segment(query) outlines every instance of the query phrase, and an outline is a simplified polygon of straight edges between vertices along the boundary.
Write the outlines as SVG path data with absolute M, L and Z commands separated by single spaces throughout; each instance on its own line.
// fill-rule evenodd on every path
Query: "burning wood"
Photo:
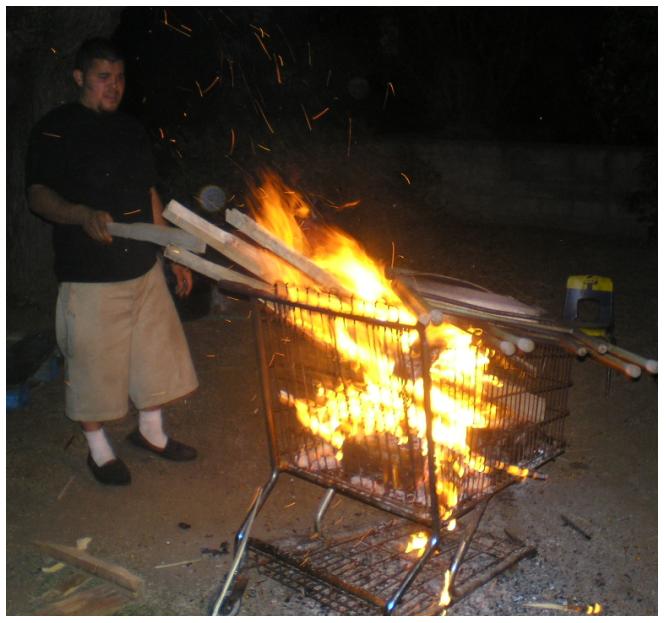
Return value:
M 539 372 L 528 357 L 535 349 L 535 339 L 545 335 L 556 343 L 578 349 L 588 347 L 593 356 L 636 377 L 637 364 L 622 362 L 614 355 L 599 352 L 597 343 L 555 323 L 544 322 L 540 312 L 508 297 L 441 284 L 400 270 L 391 282 L 349 236 L 309 221 L 306 236 L 300 222 L 309 216 L 309 207 L 297 193 L 266 175 L 250 201 L 256 221 L 236 210 L 226 210 L 227 222 L 259 246 L 248 243 L 188 213 L 183 207 L 171 201 L 165 215 L 261 278 L 263 282 L 232 272 L 217 272 L 208 263 L 196 268 L 192 257 L 180 252 L 169 251 L 171 257 L 189 261 L 189 265 L 216 278 L 269 293 L 268 284 L 293 283 L 278 291 L 285 299 L 332 309 L 337 313 L 360 313 L 383 322 L 389 320 L 389 310 L 394 309 L 394 320 L 412 324 L 419 322 L 426 334 L 420 336 L 417 330 L 382 334 L 380 349 L 373 342 L 373 328 L 337 319 L 330 325 L 316 314 L 290 317 L 289 322 L 312 342 L 315 348 L 335 349 L 344 363 L 338 381 L 313 388 L 317 395 L 311 398 L 284 393 L 279 398 L 284 405 L 286 401 L 300 424 L 320 441 L 313 450 L 304 446 L 291 459 L 302 469 L 338 470 L 381 484 L 385 492 L 403 489 L 415 496 L 418 489 L 428 487 L 423 460 L 417 467 L 401 458 L 401 451 L 414 452 L 406 446 L 410 438 L 421 439 L 421 452 L 428 452 L 425 440 L 431 434 L 435 445 L 436 486 L 444 518 L 449 518 L 461 499 L 492 486 L 497 471 L 525 478 L 525 466 L 513 465 L 524 458 L 516 450 L 546 420 L 547 400 L 526 387 L 519 379 L 520 374 L 532 378 Z M 513 359 L 513 363 L 498 367 L 495 351 Z M 428 360 L 419 351 L 424 336 L 428 339 Z M 432 429 L 429 434 L 425 413 L 427 408 L 433 411 Z M 427 375 L 431 385 L 426 396 L 424 377 Z M 386 465 L 402 466 L 386 472 Z M 265 303 L 275 312 L 275 303 Z
M 527 478 L 544 478 L 534 469 L 562 451 L 571 359 L 562 349 L 579 353 L 583 347 L 595 358 L 636 378 L 642 369 L 657 371 L 656 361 L 631 359 L 624 351 L 600 352 L 600 344 L 564 325 L 544 319 L 540 311 L 498 294 L 449 288 L 402 273 L 390 280 L 351 237 L 308 218 L 310 208 L 298 194 L 266 175 L 249 202 L 255 218 L 227 209 L 226 220 L 254 244 L 193 219 L 177 205 L 169 214 L 262 281 L 226 269 L 223 277 L 204 262 L 201 269 L 250 293 L 257 304 L 257 330 L 262 337 L 261 361 L 274 464 L 328 487 L 336 487 L 420 521 L 430 518 L 438 528 L 462 514 L 510 482 Z M 463 547 L 445 578 L 440 605 L 449 607 L 456 569 L 465 552 Z M 168 252 L 196 264 L 185 252 Z
M 226 220 L 240 231 L 296 268 L 326 289 L 346 294 L 346 291 L 336 279 L 324 270 L 286 245 L 263 227 L 236 209 L 226 211 Z

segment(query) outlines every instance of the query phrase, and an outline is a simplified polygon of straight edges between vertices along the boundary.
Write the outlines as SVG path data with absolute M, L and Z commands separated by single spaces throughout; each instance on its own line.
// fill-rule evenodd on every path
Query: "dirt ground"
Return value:
M 201 456 L 194 463 L 172 464 L 130 446 L 124 437 L 135 425 L 135 414 L 108 427 L 114 446 L 133 472 L 132 486 L 114 489 L 97 485 L 85 464 L 87 449 L 81 433 L 63 414 L 63 378 L 34 386 L 28 406 L 6 414 L 6 614 L 28 616 L 63 596 L 62 586 L 75 573 L 71 566 L 53 574 L 43 571 L 55 562 L 35 546 L 36 539 L 74 546 L 78 538 L 91 537 L 88 553 L 132 571 L 146 581 L 142 594 L 127 601 L 116 613 L 128 615 L 207 615 L 232 561 L 232 541 L 254 493 L 269 475 L 268 452 L 252 326 L 247 303 L 227 301 L 203 317 L 184 323 L 201 384 L 197 394 L 167 411 L 167 429 L 173 436 L 196 446 Z M 566 453 L 541 469 L 549 479 L 511 486 L 491 501 L 487 519 L 536 546 L 539 554 L 520 563 L 452 607 L 449 614 L 514 615 L 554 614 L 526 607 L 527 602 L 600 603 L 610 615 L 657 615 L 657 381 L 645 375 L 634 383 L 615 375 L 609 397 L 604 396 L 605 369 L 590 360 L 573 362 L 573 387 L 569 395 L 568 442 Z M 567 275 L 579 273 L 606 274 L 614 279 L 616 300 L 616 334 L 619 345 L 646 356 L 657 357 L 657 244 L 639 240 L 613 240 L 562 232 L 466 225 L 432 215 L 384 233 L 399 241 L 402 265 L 464 278 L 560 314 Z M 254 528 L 255 535 L 266 539 L 309 533 L 321 488 L 284 475 Z M 247 567 L 249 580 L 240 615 L 323 615 L 331 610 Z M 329 511 L 325 521 L 346 530 L 379 522 L 380 512 L 345 499 Z M 361 211 L 344 216 L 357 238 L 378 245 L 371 218 Z M 8 331 L 35 329 L 40 319 L 8 310 Z M 592 538 L 588 539 L 563 522 L 564 514 Z

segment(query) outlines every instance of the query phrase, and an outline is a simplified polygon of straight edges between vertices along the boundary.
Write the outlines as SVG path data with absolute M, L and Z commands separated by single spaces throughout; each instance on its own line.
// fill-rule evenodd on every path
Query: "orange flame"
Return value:
M 388 334 L 379 354 L 362 334 L 337 317 L 333 334 L 315 317 L 299 319 L 299 329 L 326 345 L 334 346 L 362 377 L 362 382 L 343 381 L 336 387 L 319 387 L 318 400 L 310 401 L 294 396 L 281 397 L 293 407 L 301 424 L 330 444 L 341 460 L 344 441 L 351 436 L 391 433 L 400 445 L 407 443 L 409 433 L 415 434 L 422 440 L 421 451 L 427 453 L 423 378 L 405 379 L 395 374 L 397 360 L 409 354 L 419 337 L 416 328 L 397 339 Z M 380 265 L 370 258 L 355 239 L 334 228 L 324 225 L 312 218 L 312 208 L 300 193 L 288 187 L 274 174 L 265 171 L 248 201 L 256 221 L 285 244 L 334 277 L 343 288 L 357 297 L 356 307 L 349 309 L 343 300 L 328 295 L 326 301 L 340 311 L 367 312 L 379 319 L 415 324 L 415 317 L 393 290 Z M 518 477 L 527 477 L 528 470 L 487 460 L 472 451 L 467 440 L 469 428 L 486 428 L 496 415 L 496 405 L 484 399 L 487 387 L 500 384 L 496 377 L 485 372 L 491 354 L 488 349 L 473 343 L 475 330 L 467 331 L 448 323 L 427 328 L 427 341 L 437 356 L 430 369 L 432 384 L 430 395 L 436 474 L 452 470 L 463 482 L 466 475 L 476 482 L 491 471 L 501 470 Z M 317 287 L 299 271 L 283 262 L 271 261 L 265 268 L 275 281 L 310 287 L 316 298 Z M 450 519 L 462 493 L 458 484 L 438 477 L 436 487 L 443 519 Z M 451 449 L 459 457 L 451 466 Z M 321 299 L 314 298 L 303 302 L 321 304 Z
M 387 332 L 378 350 L 365 330 L 339 316 L 334 317 L 332 329 L 319 313 L 290 320 L 303 332 L 320 343 L 334 348 L 354 370 L 355 379 L 341 379 L 335 387 L 318 384 L 316 399 L 307 399 L 281 392 L 279 401 L 292 407 L 300 424 L 326 442 L 332 450 L 324 463 L 335 468 L 344 457 L 344 443 L 348 439 L 388 433 L 403 447 L 416 435 L 420 440 L 420 451 L 424 456 L 428 454 L 424 381 L 418 374 L 406 379 L 397 373 L 398 362 L 411 358 L 419 340 L 415 316 L 392 288 L 380 265 L 370 258 L 354 238 L 313 218 L 311 206 L 299 193 L 288 187 L 275 175 L 265 172 L 248 201 L 256 221 L 285 244 L 331 276 L 347 292 L 354 295 L 353 304 L 329 291 L 325 299 L 317 297 L 318 287 L 299 270 L 279 261 L 272 261 L 264 269 L 275 281 L 300 286 L 297 291 L 287 288 L 285 296 L 298 301 L 385 320 L 400 322 L 416 327 L 402 333 Z M 474 340 L 480 329 L 465 330 L 446 322 L 438 326 L 427 326 L 426 340 L 435 358 L 430 367 L 433 453 L 435 466 L 437 502 L 443 520 L 455 527 L 452 517 L 468 486 L 483 489 L 487 473 L 502 470 L 517 477 L 527 477 L 528 470 L 486 459 L 472 450 L 468 443 L 468 430 L 488 427 L 495 418 L 497 406 L 486 399 L 489 387 L 502 385 L 498 379 L 486 371 L 492 352 Z M 445 607 L 450 604 L 451 575 L 447 571 L 440 604 Z M 407 551 L 420 551 L 415 542 Z M 303 295 L 303 285 L 309 288 Z
M 412 534 L 405 548 L 405 553 L 416 552 L 417 557 L 421 557 L 424 553 L 428 542 L 428 533 L 421 531 Z

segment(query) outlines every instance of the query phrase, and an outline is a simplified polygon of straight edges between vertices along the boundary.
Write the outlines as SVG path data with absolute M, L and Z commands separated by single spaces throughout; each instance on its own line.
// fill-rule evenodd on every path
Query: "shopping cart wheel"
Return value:
M 238 576 L 228 593 L 219 607 L 217 615 L 222 616 L 236 616 L 240 610 L 243 595 L 247 586 L 248 580 L 247 576 Z M 210 613 L 215 614 L 214 609 L 216 604 L 212 603 L 210 609 Z

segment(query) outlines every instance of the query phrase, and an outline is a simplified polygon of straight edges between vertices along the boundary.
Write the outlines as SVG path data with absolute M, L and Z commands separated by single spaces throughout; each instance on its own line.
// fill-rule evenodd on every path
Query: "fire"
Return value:
M 335 315 L 332 326 L 316 314 L 292 319 L 298 329 L 322 344 L 334 348 L 354 372 L 354 379 L 340 379 L 335 386 L 318 385 L 314 400 L 281 392 L 280 401 L 292 407 L 300 424 L 332 447 L 330 459 L 336 467 L 344 458 L 346 440 L 390 434 L 400 447 L 417 437 L 423 457 L 428 453 L 424 380 L 421 374 L 399 374 L 400 362 L 416 360 L 414 349 L 419 345 L 419 331 L 387 332 L 379 350 L 363 329 Z M 331 309 L 415 326 L 417 318 L 393 289 L 381 266 L 371 259 L 354 239 L 314 218 L 309 204 L 299 193 L 288 187 L 276 176 L 266 173 L 248 201 L 256 221 L 285 244 L 331 276 L 352 299 L 329 292 L 322 296 L 316 285 L 298 270 L 278 261 L 264 267 L 277 283 L 288 284 L 283 295 L 293 301 Z M 526 477 L 528 470 L 491 461 L 473 451 L 468 444 L 469 430 L 489 427 L 495 418 L 497 406 L 486 399 L 489 389 L 502 383 L 487 371 L 492 352 L 478 341 L 479 329 L 466 330 L 446 322 L 438 326 L 427 326 L 426 337 L 431 353 L 430 378 L 432 382 L 429 397 L 432 415 L 437 500 L 443 521 L 452 521 L 455 510 L 465 494 L 465 483 L 482 488 L 488 473 L 501 470 L 518 477 Z M 449 604 L 447 574 L 441 605 Z M 428 476 L 423 473 L 423 485 Z
M 428 534 L 420 530 L 419 532 L 412 534 L 405 548 L 405 553 L 416 552 L 417 557 L 421 557 L 425 551 L 427 545 L 428 539 Z
M 442 616 L 446 616 L 446 609 L 450 604 L 452 600 L 450 592 L 450 588 L 452 576 L 451 571 L 447 570 L 445 573 L 443 589 L 440 598 L 439 605 L 444 607 L 444 610 L 442 612 Z
M 419 337 L 416 330 L 402 334 L 401 339 L 388 334 L 379 354 L 367 337 L 337 317 L 333 333 L 315 316 L 298 320 L 298 328 L 323 344 L 335 347 L 363 378 L 362 382 L 343 379 L 337 387 L 319 387 L 316 401 L 293 396 L 281 396 L 282 400 L 293 406 L 300 423 L 331 445 L 338 460 L 342 460 L 344 441 L 351 437 L 390 433 L 400 445 L 407 443 L 409 432 L 421 439 L 421 453 L 427 455 L 424 378 L 406 379 L 396 373 L 397 362 L 410 354 Z M 326 303 L 337 311 L 369 315 L 381 320 L 391 320 L 413 325 L 417 320 L 392 288 L 380 265 L 370 258 L 356 240 L 336 229 L 322 224 L 312 217 L 312 208 L 301 194 L 290 188 L 275 175 L 265 172 L 259 185 L 248 200 L 257 222 L 288 246 L 334 277 L 343 290 L 355 296 L 352 306 L 344 297 L 326 296 Z M 432 430 L 437 475 L 452 471 L 461 479 L 470 474 L 484 475 L 499 469 L 518 477 L 526 477 L 529 471 L 515 466 L 489 462 L 471 450 L 467 441 L 469 429 L 487 427 L 494 418 L 497 406 L 484 399 L 487 387 L 501 383 L 486 371 L 490 358 L 490 350 L 473 342 L 479 329 L 466 331 L 452 324 L 427 327 L 428 344 L 436 356 L 430 367 L 432 386 L 429 396 L 433 415 Z M 276 261 L 264 267 L 275 281 L 300 286 L 286 290 L 286 295 L 301 302 L 322 305 L 316 286 L 297 269 Z M 439 477 L 436 486 L 443 519 L 450 519 L 460 499 L 459 484 Z M 451 465 L 451 449 L 457 457 Z M 405 430 L 405 419 L 410 430 Z
M 311 207 L 299 193 L 289 188 L 277 177 L 264 172 L 261 185 L 256 188 L 248 201 L 254 213 L 254 219 L 291 249 L 310 259 L 314 263 L 334 276 L 344 289 L 368 304 L 383 300 L 399 309 L 402 305 L 400 298 L 393 292 L 388 279 L 384 277 L 382 267 L 376 264 L 356 241 L 342 232 L 314 221 Z M 285 275 L 285 265 L 270 262 L 265 268 L 274 277 L 274 281 L 302 285 L 313 285 L 304 280 L 303 273 L 291 267 Z M 401 321 L 414 322 L 405 308 Z

